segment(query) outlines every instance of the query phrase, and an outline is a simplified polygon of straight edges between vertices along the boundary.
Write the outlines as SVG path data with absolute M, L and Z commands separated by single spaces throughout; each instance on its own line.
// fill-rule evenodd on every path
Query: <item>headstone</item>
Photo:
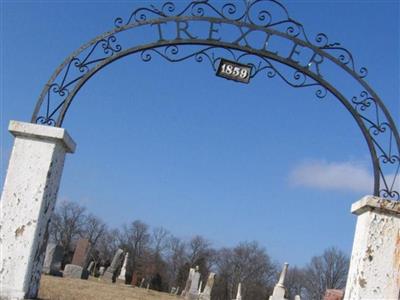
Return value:
M 198 289 L 200 277 L 200 273 L 196 270 L 197 271 L 193 274 L 191 284 L 189 291 L 189 293 L 193 294 L 197 294 L 198 293 Z
M 295 300 L 301 300 L 301 299 L 300 295 L 296 295 L 294 299 Z
M 174 294 L 176 290 L 176 288 L 174 287 L 172 287 L 170 293 L 170 294 Z
M 200 295 L 202 290 L 202 286 L 203 282 L 201 281 L 200 281 L 198 289 L 198 294 Z
M 135 287 L 137 286 L 137 282 L 138 278 L 137 277 L 137 273 L 134 271 L 132 275 L 131 285 Z
M 197 266 L 194 273 L 192 271 L 192 276 L 191 276 L 189 292 L 187 293 L 185 293 L 185 299 L 190 300 L 194 300 L 198 298 L 198 288 L 200 279 L 200 275 L 198 266 Z
M 238 286 L 237 294 L 235 299 L 233 300 L 242 300 L 241 285 L 241 283 L 239 283 Z
M 126 269 L 129 255 L 128 251 L 125 255 L 125 256 L 122 268 L 121 269 L 120 275 L 118 276 L 118 280 L 119 280 L 125 284 L 126 278 L 125 279 L 126 273 Z
M 145 278 L 142 278 L 140 285 L 140 288 L 143 288 L 145 282 Z
M 87 262 L 90 246 L 89 240 L 85 239 L 80 239 L 77 243 L 74 254 L 71 264 L 66 265 L 63 273 L 64 277 L 87 279 L 88 279 L 89 273 L 86 268 Z
M 215 278 L 215 273 L 210 272 L 206 285 L 204 288 L 204 289 L 199 298 L 199 300 L 210 300 L 211 296 L 211 292 L 214 284 Z
M 123 251 L 122 249 L 118 249 L 115 254 L 110 266 L 107 268 L 102 277 L 102 279 L 108 282 L 115 282 L 116 278 L 116 273 L 121 263 L 121 262 L 123 255 Z
M 285 263 L 278 282 L 275 286 L 273 292 L 272 296 L 269 297 L 269 300 L 285 300 L 285 289 L 284 282 L 285 278 L 288 268 L 288 263 Z
M 89 272 L 85 269 L 83 267 L 71 264 L 67 264 L 64 269 L 63 273 L 63 277 L 71 278 L 84 279 L 88 279 L 89 276 Z
M 180 288 L 181 287 L 177 287 L 174 294 L 175 295 L 177 296 L 179 292 Z
M 96 262 L 92 261 L 89 263 L 89 265 L 87 269 L 90 275 L 91 274 L 92 274 L 95 263 Z
M 181 296 L 186 296 L 189 292 L 192 280 L 192 277 L 195 272 L 195 269 L 194 268 L 190 268 L 187 280 L 185 286 L 185 287 L 182 291 Z
M 42 271 L 43 273 L 55 276 L 62 276 L 61 269 L 61 265 L 64 253 L 63 248 L 59 245 L 57 245 L 53 243 L 49 243 L 47 246 L 46 251 L 44 263 Z
M 102 265 L 99 269 L 99 272 L 100 276 L 103 276 L 105 271 L 105 267 L 103 266 Z
M 333 289 L 328 289 L 325 294 L 323 300 L 342 300 L 344 297 L 344 292 L 343 290 Z
M 83 267 L 84 269 L 87 265 L 87 262 L 88 256 L 90 249 L 90 243 L 88 239 L 80 239 L 77 243 L 74 254 L 71 264 Z

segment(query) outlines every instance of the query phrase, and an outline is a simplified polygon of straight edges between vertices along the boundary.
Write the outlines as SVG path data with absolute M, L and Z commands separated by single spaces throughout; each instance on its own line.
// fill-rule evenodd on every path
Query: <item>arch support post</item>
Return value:
M 398 299 L 400 290 L 400 202 L 394 201 L 372 196 L 367 196 L 353 204 L 351 209 L 353 214 L 357 215 L 357 222 L 349 271 L 344 299 L 348 300 L 361 299 Z
M 73 153 L 76 146 L 74 142 L 64 129 L 47 126 L 11 121 L 9 125 L 9 130 L 15 137 L 6 177 L 1 198 L 0 241 L 1 249 L 0 272 L 0 299 L 15 299 L 36 298 L 38 291 L 41 273 L 48 236 L 48 229 L 55 204 L 61 178 L 66 153 Z

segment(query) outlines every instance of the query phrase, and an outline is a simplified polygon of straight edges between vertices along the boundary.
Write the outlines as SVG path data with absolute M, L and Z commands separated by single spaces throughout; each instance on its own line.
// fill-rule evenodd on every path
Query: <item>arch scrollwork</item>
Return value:
M 136 8 L 126 20 L 120 17 L 115 19 L 113 29 L 95 38 L 71 54 L 56 70 L 45 86 L 37 102 L 31 122 L 52 126 L 62 126 L 66 113 L 74 98 L 84 84 L 95 74 L 105 66 L 127 55 L 136 54 L 143 62 L 150 62 L 155 55 L 171 62 L 179 62 L 191 59 L 199 63 L 208 62 L 215 72 L 221 59 L 229 59 L 251 67 L 250 77 L 263 76 L 267 79 L 279 78 L 293 88 L 313 88 L 317 98 L 323 98 L 330 94 L 336 97 L 351 114 L 360 128 L 370 150 L 374 174 L 374 195 L 390 199 L 400 200 L 398 182 L 400 163 L 400 138 L 393 119 L 381 99 L 365 80 L 369 71 L 363 66 L 358 66 L 351 52 L 339 43 L 330 41 L 326 34 L 320 33 L 310 39 L 302 24 L 290 17 L 288 12 L 281 2 L 274 0 L 230 1 L 194 0 L 190 2 L 178 3 L 169 1 L 158 5 Z M 328 76 L 332 70 L 348 76 L 352 82 L 352 90 L 346 90 Z

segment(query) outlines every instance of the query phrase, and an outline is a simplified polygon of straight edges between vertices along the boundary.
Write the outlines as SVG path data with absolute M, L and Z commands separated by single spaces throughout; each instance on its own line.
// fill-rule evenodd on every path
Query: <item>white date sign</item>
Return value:
M 240 82 L 247 83 L 249 82 L 251 73 L 251 68 L 250 66 L 231 61 L 225 59 L 221 59 L 216 75 L 228 79 Z

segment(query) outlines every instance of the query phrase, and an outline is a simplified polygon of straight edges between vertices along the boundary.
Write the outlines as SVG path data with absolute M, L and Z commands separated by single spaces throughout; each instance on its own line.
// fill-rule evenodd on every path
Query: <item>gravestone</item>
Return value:
M 104 276 L 103 275 L 105 271 L 105 267 L 103 266 L 102 265 L 99 269 L 99 272 L 100 276 Z
M 73 257 L 71 264 L 79 266 L 85 268 L 87 264 L 88 255 L 90 250 L 90 243 L 88 239 L 80 239 L 77 243 Z
M 145 278 L 142 278 L 140 285 L 140 288 L 143 288 L 145 282 Z
M 64 269 L 63 273 L 63 277 L 81 279 L 88 279 L 89 276 L 89 272 L 85 269 L 83 267 L 71 264 L 67 264 Z
M 188 277 L 186 282 L 185 287 L 182 291 L 181 296 L 186 296 L 186 294 L 188 294 L 191 284 L 192 280 L 192 277 L 195 272 L 195 269 L 194 268 L 190 268 L 189 271 Z
M 241 283 L 239 283 L 238 286 L 237 294 L 235 299 L 233 300 L 242 300 L 241 285 Z
M 90 242 L 86 239 L 80 239 L 77 243 L 71 264 L 67 264 L 64 269 L 63 276 L 66 277 L 73 278 L 88 279 L 89 275 L 89 271 L 85 268 L 86 266 L 88 255 L 90 248 Z
M 325 294 L 323 300 L 342 300 L 344 297 L 344 292 L 343 290 L 333 289 L 327 289 Z
M 137 282 L 138 278 L 137 273 L 134 271 L 132 275 L 131 285 L 135 287 L 137 286 Z
M 61 267 L 61 265 L 64 253 L 63 248 L 59 245 L 53 243 L 49 243 L 47 246 L 46 251 L 44 263 L 42 271 L 43 273 L 55 276 L 62 276 Z
M 125 256 L 122 268 L 121 269 L 120 275 L 118 277 L 118 281 L 119 281 L 124 284 L 125 284 L 126 280 L 126 269 L 129 256 L 129 255 L 128 251 L 125 255 Z
M 191 285 L 189 291 L 190 294 L 196 294 L 198 293 L 198 289 L 200 277 L 200 274 L 197 269 L 196 270 L 192 277 Z
M 92 274 L 94 266 L 95 266 L 95 262 L 93 261 L 91 261 L 87 269 L 90 275 L 91 274 Z
M 203 282 L 201 280 L 198 288 L 198 294 L 200 295 L 201 294 Z
M 192 275 L 191 273 L 190 287 L 188 292 L 186 293 L 185 294 L 185 299 L 190 300 L 194 300 L 198 298 L 198 292 L 200 277 L 199 268 L 197 265 L 196 268 L 193 273 L 192 268 L 191 271 Z
M 208 279 L 205 286 L 203 291 L 200 295 L 199 300 L 210 300 L 211 296 L 211 292 L 214 284 L 215 278 L 215 273 L 213 273 L 211 272 L 208 277 Z
M 288 267 L 288 263 L 284 263 L 284 266 L 282 271 L 278 282 L 275 286 L 273 292 L 273 293 L 269 298 L 269 300 L 285 300 L 285 294 L 286 290 L 284 284 L 285 277 L 287 273 Z
M 178 286 L 175 291 L 174 294 L 176 297 L 178 295 L 180 288 L 179 286 Z
M 102 279 L 108 282 L 115 282 L 116 278 L 116 273 L 121 264 L 122 259 L 123 255 L 123 251 L 122 249 L 118 249 L 115 254 L 112 261 L 110 266 L 107 268 L 102 277 Z

